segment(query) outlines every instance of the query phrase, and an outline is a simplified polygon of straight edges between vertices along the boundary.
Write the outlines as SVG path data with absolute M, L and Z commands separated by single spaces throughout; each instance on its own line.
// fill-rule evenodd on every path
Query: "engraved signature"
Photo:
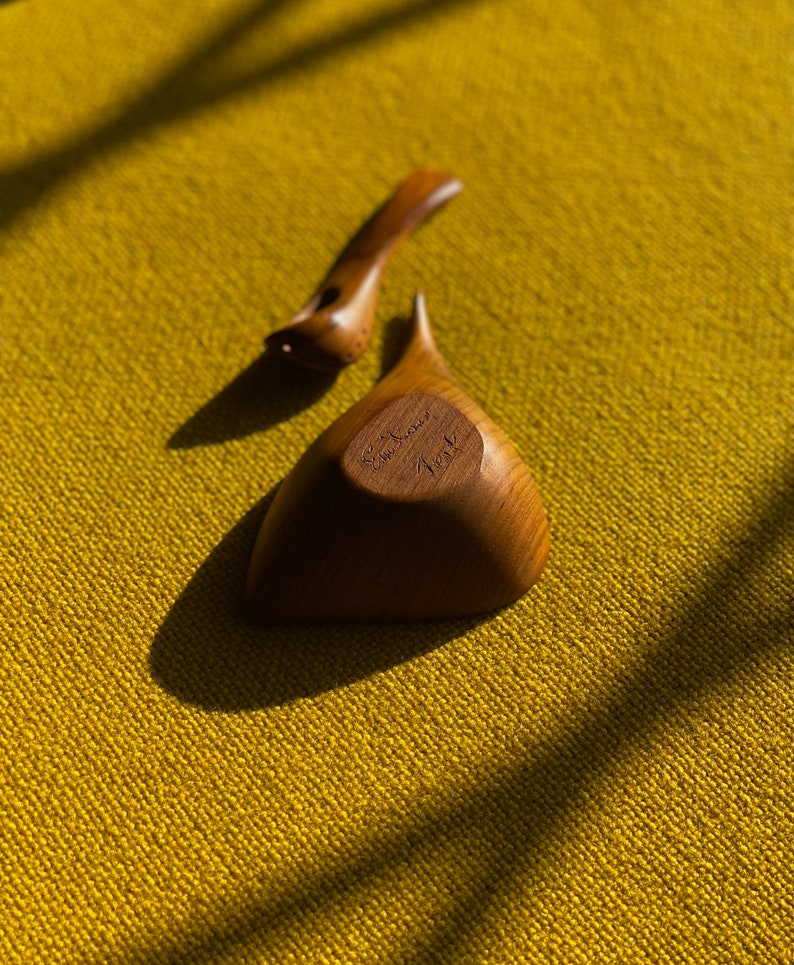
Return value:
M 362 452 L 361 461 L 370 467 L 371 471 L 376 472 L 389 462 L 402 445 L 433 417 L 427 408 L 423 414 L 405 428 L 404 431 L 394 430 L 379 435 L 376 443 L 370 443 Z M 381 447 L 380 442 L 386 443 Z
M 457 446 L 457 433 L 443 436 L 447 446 L 429 460 L 423 454 L 418 457 L 416 464 L 416 471 L 418 475 L 424 471 L 428 473 L 432 476 L 439 474 L 449 465 L 458 453 L 464 450 Z

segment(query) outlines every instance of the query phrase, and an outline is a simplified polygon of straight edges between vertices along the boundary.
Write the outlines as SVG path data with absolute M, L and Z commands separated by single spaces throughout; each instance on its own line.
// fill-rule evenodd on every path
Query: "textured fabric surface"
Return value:
M 794 960 L 794 809 L 792 343 L 792 19 L 787 0 L 525 0 L 196 0 L 190 3 L 20 0 L 0 6 L 0 294 L 2 503 L 0 749 L 0 959 L 6 963 L 699 963 L 782 963 Z M 240 582 L 267 497 L 313 438 L 374 385 L 391 355 L 414 290 L 424 289 L 440 349 L 461 384 L 509 436 L 534 472 L 549 512 L 553 554 L 539 585 L 512 607 L 479 620 L 411 626 L 250 630 L 239 618 Z M 353 230 L 411 169 L 428 164 L 459 176 L 467 189 L 402 248 L 387 272 L 372 349 L 334 382 L 261 367 L 261 341 L 305 301 Z

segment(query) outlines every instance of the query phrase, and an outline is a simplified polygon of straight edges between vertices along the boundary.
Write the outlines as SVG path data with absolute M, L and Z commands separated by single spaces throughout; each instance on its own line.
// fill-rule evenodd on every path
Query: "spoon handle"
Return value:
M 419 169 L 410 175 L 360 229 L 348 244 L 309 302 L 286 325 L 266 338 L 267 351 L 309 368 L 335 372 L 359 358 L 370 342 L 377 298 L 383 273 L 392 255 L 406 236 L 449 200 L 462 190 L 462 182 L 445 174 L 429 169 Z

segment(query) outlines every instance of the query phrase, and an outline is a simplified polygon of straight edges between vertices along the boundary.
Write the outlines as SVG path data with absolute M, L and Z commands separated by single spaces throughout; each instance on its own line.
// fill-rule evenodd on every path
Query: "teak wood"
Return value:
M 375 308 L 383 273 L 392 255 L 407 235 L 463 189 L 461 182 L 445 174 L 428 169 L 420 169 L 410 175 L 364 225 L 348 244 L 309 302 L 285 326 L 267 337 L 266 344 L 268 352 L 309 368 L 336 372 L 358 359 L 370 341 L 374 320 Z
M 411 341 L 397 366 L 366 396 L 328 428 L 305 453 L 282 484 L 264 520 L 250 561 L 245 592 L 246 612 L 253 622 L 265 624 L 384 622 L 445 618 L 487 612 L 516 600 L 538 579 L 548 557 L 549 538 L 546 517 L 534 480 L 513 446 L 482 410 L 457 386 L 434 345 L 422 296 L 416 296 Z

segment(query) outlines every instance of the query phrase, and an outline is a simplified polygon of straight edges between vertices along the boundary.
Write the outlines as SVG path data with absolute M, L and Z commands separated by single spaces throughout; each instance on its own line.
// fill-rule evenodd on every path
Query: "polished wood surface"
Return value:
M 419 169 L 410 175 L 364 225 L 349 243 L 306 306 L 297 313 L 286 326 L 268 336 L 266 342 L 268 352 L 306 367 L 326 371 L 337 371 L 358 359 L 370 341 L 375 313 L 375 308 L 383 273 L 391 257 L 408 234 L 463 189 L 461 182 L 445 174 L 429 169 Z
M 251 621 L 262 624 L 336 622 L 383 622 L 438 619 L 486 612 L 515 601 L 537 580 L 547 560 L 549 541 L 546 517 L 534 480 L 512 445 L 490 419 L 453 380 L 434 344 L 421 294 L 415 300 L 412 338 L 400 362 L 372 391 L 343 415 L 315 441 L 284 480 L 263 522 L 250 562 L 245 593 L 246 609 Z

